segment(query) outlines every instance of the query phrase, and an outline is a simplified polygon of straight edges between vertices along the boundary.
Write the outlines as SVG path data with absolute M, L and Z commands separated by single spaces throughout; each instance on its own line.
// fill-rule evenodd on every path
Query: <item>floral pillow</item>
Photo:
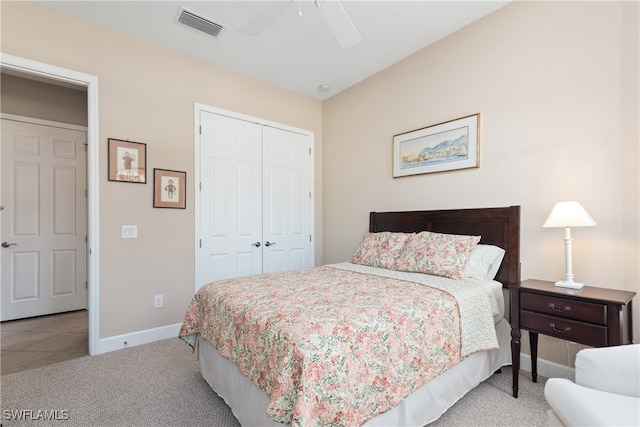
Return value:
M 480 236 L 470 236 L 435 233 L 425 231 L 412 235 L 405 244 L 400 256 L 396 259 L 395 270 L 425 273 L 457 279 L 461 278 L 471 252 L 480 240 Z
M 396 259 L 401 253 L 405 243 L 411 234 L 400 233 L 384 232 L 375 233 L 367 232 L 363 236 L 359 246 L 353 256 L 351 257 L 350 262 L 368 266 L 392 269 L 396 263 Z

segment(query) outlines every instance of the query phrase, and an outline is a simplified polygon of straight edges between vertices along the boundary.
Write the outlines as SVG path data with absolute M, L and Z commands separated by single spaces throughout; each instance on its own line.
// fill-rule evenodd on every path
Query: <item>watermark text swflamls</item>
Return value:
M 3 412 L 3 419 L 9 421 L 32 421 L 36 420 L 51 421 L 60 421 L 69 420 L 69 410 L 64 409 L 60 410 L 57 409 L 53 410 L 39 410 L 27 409 L 13 410 L 5 409 Z

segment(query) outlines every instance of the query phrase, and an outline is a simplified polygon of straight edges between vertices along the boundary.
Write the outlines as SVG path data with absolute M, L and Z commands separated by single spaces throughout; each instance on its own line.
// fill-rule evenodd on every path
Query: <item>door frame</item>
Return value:
M 194 170 L 196 194 L 194 198 L 195 218 L 194 249 L 195 259 L 194 290 L 197 291 L 204 279 L 200 277 L 202 268 L 199 258 L 201 229 L 200 226 L 201 193 L 200 189 L 201 181 L 201 172 L 200 163 L 201 159 L 200 150 L 200 129 L 201 123 L 200 116 L 202 112 L 206 112 L 252 122 L 261 125 L 277 128 L 304 135 L 310 137 L 310 169 L 309 167 L 311 195 L 309 211 L 310 219 L 310 232 L 311 236 L 310 259 L 315 261 L 315 188 L 315 184 L 314 157 L 315 153 L 314 140 L 314 133 L 310 131 L 238 113 L 214 107 L 199 103 L 194 103 Z
M 88 316 L 89 323 L 88 330 L 89 354 L 93 355 L 99 353 L 99 208 L 99 143 L 98 120 L 98 78 L 91 75 L 7 54 L 0 52 L 0 68 L 17 72 L 45 82 L 55 81 L 59 84 L 86 87 L 87 91 L 87 190 L 88 194 L 87 201 L 87 278 L 88 284 L 87 288 L 88 296 L 87 306 L 89 311 Z

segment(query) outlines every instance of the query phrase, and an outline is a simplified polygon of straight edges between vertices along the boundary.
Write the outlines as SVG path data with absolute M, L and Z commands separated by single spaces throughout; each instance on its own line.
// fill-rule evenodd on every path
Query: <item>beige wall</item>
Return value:
M 638 2 L 515 2 L 340 94 L 324 102 L 324 262 L 331 263 L 349 258 L 367 227 L 368 211 L 483 207 L 521 205 L 522 278 L 561 279 L 564 273 L 563 230 L 540 227 L 556 201 L 578 199 L 597 222 L 597 227 L 574 229 L 574 271 L 577 280 L 604 287 L 639 291 L 639 183 Z M 406 177 L 392 179 L 392 135 L 475 113 L 481 114 L 481 161 L 478 169 Z M 567 350 L 563 341 L 540 337 L 540 357 L 567 365 Z M 634 315 L 635 342 L 639 341 L 638 298 Z
M 0 111 L 6 113 L 83 126 L 87 126 L 87 97 L 86 88 L 78 89 L 59 86 L 3 73 L 0 76 Z
M 315 152 L 316 262 L 321 263 L 322 249 L 322 107 L 320 102 L 307 98 L 112 31 L 30 2 L 2 2 L 1 31 L 1 52 L 95 76 L 98 78 L 100 163 L 99 178 L 99 291 L 99 339 L 174 324 L 181 322 L 194 290 L 194 102 L 201 103 L 315 132 Z M 147 143 L 147 169 L 161 168 L 187 171 L 187 210 L 152 208 L 152 182 L 142 185 L 107 181 L 107 141 L 109 137 Z M 125 224 L 137 224 L 139 239 L 121 240 L 121 226 Z M 153 295 L 164 294 L 164 309 L 153 309 Z

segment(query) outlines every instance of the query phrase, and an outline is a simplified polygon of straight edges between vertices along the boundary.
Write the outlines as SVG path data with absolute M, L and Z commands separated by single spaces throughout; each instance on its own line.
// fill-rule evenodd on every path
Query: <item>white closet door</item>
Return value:
M 198 276 L 204 279 L 198 286 L 215 280 L 262 273 L 262 162 L 261 158 L 262 144 L 262 126 L 246 121 L 202 111 L 201 116 L 200 158 L 201 172 L 201 244 L 199 268 L 207 270 Z
M 284 271 L 312 267 L 314 262 L 311 258 L 311 219 L 310 154 L 310 136 L 271 127 L 265 127 L 263 131 L 263 241 L 264 245 L 263 272 Z

